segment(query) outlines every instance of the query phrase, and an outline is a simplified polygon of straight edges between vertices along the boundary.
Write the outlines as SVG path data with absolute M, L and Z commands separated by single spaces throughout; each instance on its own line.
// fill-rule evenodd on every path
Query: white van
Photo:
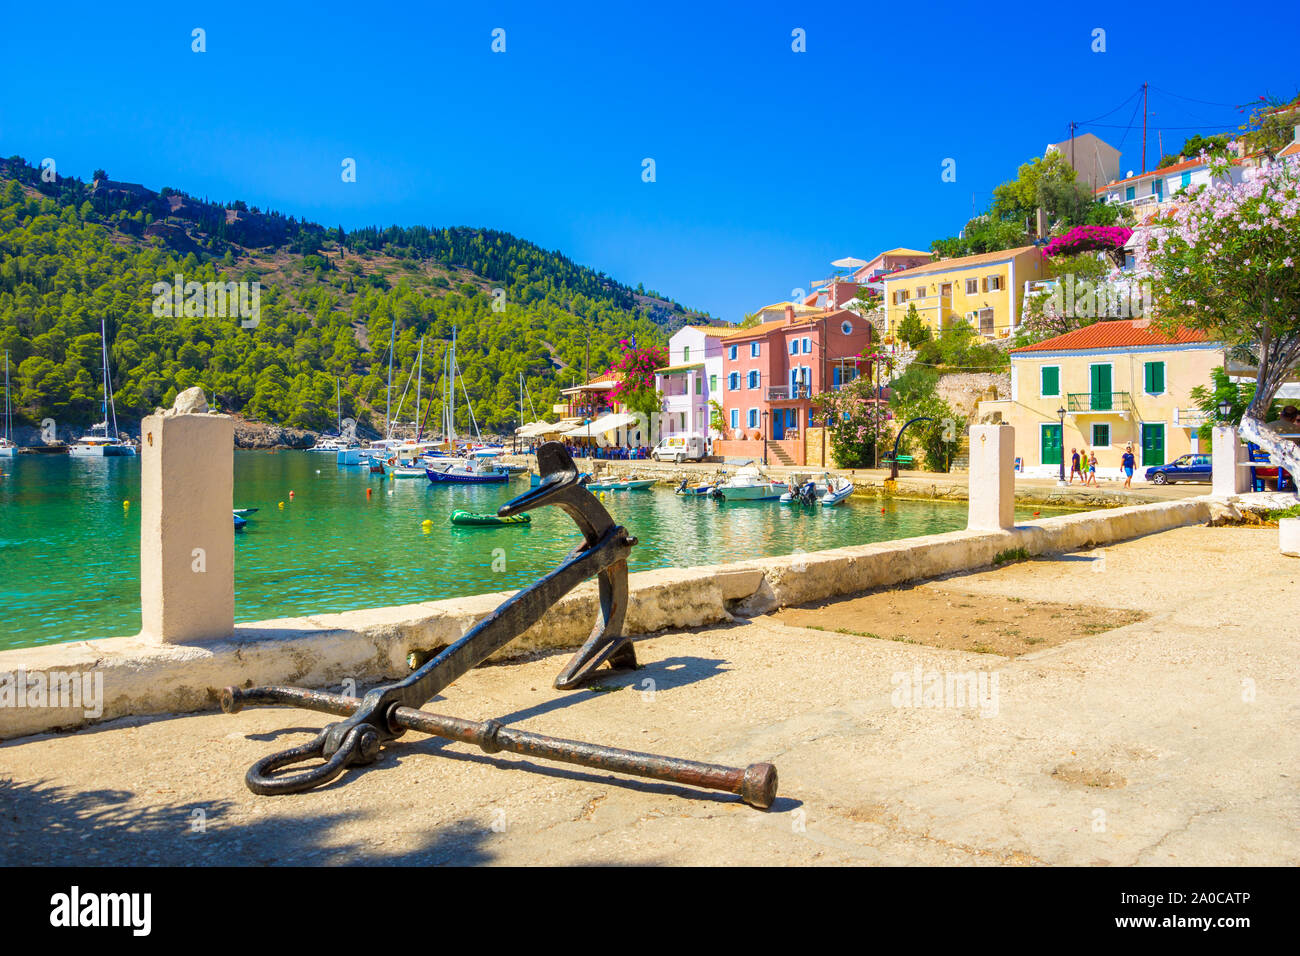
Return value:
M 693 433 L 680 433 L 663 438 L 657 446 L 651 451 L 651 457 L 657 461 L 671 460 L 678 463 L 688 460 L 702 460 L 706 455 L 705 439 L 700 435 Z

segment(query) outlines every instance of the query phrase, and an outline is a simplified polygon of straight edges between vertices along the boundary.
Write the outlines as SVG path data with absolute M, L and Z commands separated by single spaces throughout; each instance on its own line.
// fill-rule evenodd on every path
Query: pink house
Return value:
M 861 374 L 870 375 L 869 365 L 859 357 L 870 350 L 873 329 L 866 319 L 844 308 L 797 314 L 791 302 L 783 317 L 732 333 L 722 340 L 723 378 L 721 396 L 727 427 L 724 442 L 715 443 L 715 454 L 731 457 L 760 457 L 764 446 L 782 464 L 805 465 L 804 431 L 816 423 L 812 405 L 814 396 L 839 388 Z

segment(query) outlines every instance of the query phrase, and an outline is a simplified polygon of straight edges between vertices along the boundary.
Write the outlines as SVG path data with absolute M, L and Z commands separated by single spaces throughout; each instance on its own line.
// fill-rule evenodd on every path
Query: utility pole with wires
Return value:
M 1147 96 L 1149 84 L 1145 82 L 1142 84 L 1143 102 L 1142 108 L 1143 112 L 1142 162 L 1141 170 L 1143 174 L 1146 172 L 1147 118 Z

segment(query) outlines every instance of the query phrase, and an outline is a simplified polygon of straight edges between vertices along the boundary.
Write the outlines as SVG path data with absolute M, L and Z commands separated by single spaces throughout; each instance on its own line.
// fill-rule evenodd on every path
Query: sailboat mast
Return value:
M 420 418 L 420 396 L 422 377 L 422 365 L 424 341 L 424 337 L 422 336 L 420 342 L 418 362 L 418 368 L 416 381 L 417 391 L 415 403 L 416 423 L 416 432 L 415 439 L 417 443 L 420 439 L 421 435 Z
M 342 428 L 341 403 L 341 396 L 340 379 L 336 375 L 336 408 L 338 420 L 338 425 L 340 436 L 342 436 L 343 429 Z
M 386 396 L 386 416 L 385 439 L 391 438 L 392 429 L 391 420 L 391 398 L 393 363 L 395 339 L 395 317 L 392 323 L 392 327 L 390 333 L 390 357 L 388 373 L 388 380 Z
M 455 394 L 454 387 L 455 383 L 456 361 L 455 357 L 457 332 L 454 327 L 450 356 L 450 380 L 448 413 L 449 417 L 449 441 L 454 442 L 455 434 L 454 430 L 455 406 Z
M 12 430 L 11 401 L 10 396 L 9 361 L 9 353 L 6 349 L 5 357 L 5 439 L 10 439 Z

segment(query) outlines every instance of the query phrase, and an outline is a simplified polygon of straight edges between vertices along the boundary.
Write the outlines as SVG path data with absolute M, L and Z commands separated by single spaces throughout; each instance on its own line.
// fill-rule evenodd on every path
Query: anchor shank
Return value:
M 418 707 L 521 634 L 544 616 L 557 601 L 580 583 L 618 561 L 626 558 L 630 551 L 625 529 L 612 525 L 600 540 L 543 577 L 538 583 L 510 598 L 453 644 L 414 673 L 394 686 L 405 705 Z

